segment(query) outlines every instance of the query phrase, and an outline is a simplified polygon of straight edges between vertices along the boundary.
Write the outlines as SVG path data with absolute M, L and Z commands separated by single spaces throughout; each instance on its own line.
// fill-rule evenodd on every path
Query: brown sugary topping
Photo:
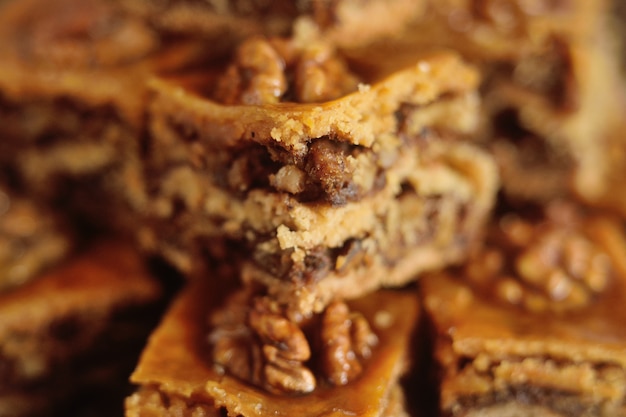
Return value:
M 482 290 L 489 292 L 498 300 L 516 305 L 533 312 L 553 311 L 560 312 L 585 307 L 607 288 L 611 277 L 611 261 L 608 255 L 587 236 L 575 219 L 567 219 L 559 221 L 552 219 L 535 222 L 513 215 L 502 218 L 496 231 L 491 236 L 486 248 L 474 257 L 465 267 L 465 272 L 469 280 Z

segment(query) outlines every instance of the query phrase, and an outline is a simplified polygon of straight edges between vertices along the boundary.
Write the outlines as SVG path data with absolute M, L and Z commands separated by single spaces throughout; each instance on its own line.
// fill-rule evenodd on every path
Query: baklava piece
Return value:
M 114 220 L 110 208 L 122 189 L 130 196 L 127 204 L 135 205 L 141 194 L 132 190 L 142 187 L 139 183 L 141 141 L 145 130 L 145 109 L 147 105 L 147 80 L 152 74 L 186 65 L 202 55 L 210 54 L 205 47 L 191 42 L 174 42 L 164 38 L 146 23 L 125 13 L 111 2 L 96 0 L 62 0 L 53 3 L 36 0 L 2 2 L 0 9 L 0 62 L 0 165 L 11 173 L 19 187 L 33 199 L 71 207 L 75 194 L 87 194 L 76 199 L 93 211 L 98 223 Z
M 481 68 L 484 117 L 484 129 L 482 137 L 498 162 L 506 197 L 517 200 L 545 201 L 574 192 L 589 198 L 596 197 L 607 191 L 604 185 L 611 169 L 604 161 L 611 156 L 607 153 L 606 134 L 614 129 L 623 112 L 617 104 L 620 94 L 617 53 L 609 28 L 609 2 L 605 0 L 594 1 L 578 0 L 565 1 L 435 0 L 429 1 L 422 18 L 395 42 L 383 42 L 376 48 L 366 48 L 361 52 L 369 57 L 377 49 L 381 57 L 392 55 L 412 56 L 417 50 L 445 47 L 451 48 Z
M 399 381 L 409 365 L 410 340 L 420 312 L 415 293 L 383 290 L 360 299 L 334 305 L 327 316 L 310 325 L 320 327 L 318 343 L 324 346 L 325 353 L 313 354 L 306 360 L 308 344 L 282 343 L 288 340 L 296 340 L 292 334 L 294 329 L 266 310 L 264 314 L 236 301 L 249 297 L 247 289 L 239 289 L 228 297 L 214 284 L 198 280 L 191 283 L 176 300 L 151 338 L 130 380 L 139 386 L 136 392 L 125 401 L 127 417 L 206 415 L 215 416 L 313 415 L 405 416 L 404 400 Z M 332 374 L 341 379 L 342 360 L 362 360 L 360 376 L 343 385 L 338 385 L 328 380 Z M 233 376 L 225 367 L 240 373 L 254 372 L 273 388 L 271 392 Z M 312 391 L 305 393 L 288 389 L 303 384 L 308 385 L 312 379 L 306 376 L 308 369 L 319 369 L 322 375 Z M 262 341 L 240 320 L 240 316 L 248 316 L 255 325 L 266 329 L 262 351 L 255 351 Z M 217 350 L 215 356 L 221 358 L 220 363 L 212 362 L 211 349 Z M 362 320 L 371 323 L 371 327 L 362 329 Z M 221 310 L 217 310 L 224 297 L 228 300 Z
M 150 329 L 155 324 L 161 287 L 145 269 L 141 258 L 125 245 L 107 242 L 73 258 L 30 282 L 0 294 L 0 415 L 9 417 L 28 416 L 49 416 L 58 410 L 66 411 L 89 405 L 82 403 L 90 394 L 92 399 L 106 399 L 111 412 L 121 413 L 123 397 L 128 394 L 127 380 Z
M 443 416 L 626 416 L 626 332 L 623 324 L 626 319 L 626 240 L 621 222 L 600 213 L 580 213 L 575 207 L 558 203 L 550 207 L 546 216 L 506 214 L 493 227 L 485 247 L 462 268 L 426 277 L 420 283 L 425 308 L 435 333 L 434 353 L 441 372 L 440 403 Z
M 416 273 L 460 261 L 477 240 L 492 205 L 498 182 L 496 168 L 489 156 L 466 140 L 476 126 L 478 115 L 476 96 L 477 74 L 456 56 L 447 52 L 429 54 L 400 69 L 367 67 L 352 68 L 332 46 L 316 37 L 252 38 L 241 44 L 227 65 L 184 77 L 155 79 L 151 84 L 155 97 L 150 110 L 151 127 L 146 166 L 148 226 L 139 232 L 142 244 L 166 255 L 183 270 L 194 270 L 194 261 L 202 259 L 202 249 L 217 237 L 226 237 L 247 245 L 250 254 L 243 267 L 243 280 L 264 284 L 273 300 L 288 306 L 287 314 L 293 317 L 319 312 L 333 299 L 355 298 L 383 286 L 400 286 L 415 278 Z

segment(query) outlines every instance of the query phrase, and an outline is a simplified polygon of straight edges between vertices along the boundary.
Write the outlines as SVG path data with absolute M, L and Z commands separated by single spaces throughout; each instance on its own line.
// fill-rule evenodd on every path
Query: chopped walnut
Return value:
M 241 291 L 234 294 L 223 307 L 211 316 L 210 320 L 213 330 L 209 336 L 209 341 L 212 346 L 212 359 L 221 369 L 239 378 L 278 394 L 301 394 L 313 391 L 316 386 L 315 376 L 304 364 L 311 356 L 309 343 L 301 329 L 282 314 L 280 308 L 265 297 L 256 296 L 249 291 Z
M 607 285 L 610 273 L 610 260 L 607 254 L 583 236 L 574 232 L 557 229 L 548 229 L 535 240 L 534 245 L 521 252 L 517 257 L 515 263 L 517 275 L 522 282 L 540 291 L 552 302 L 568 307 L 574 307 L 587 304 L 594 294 L 602 291 Z
M 254 105 L 279 102 L 281 98 L 287 89 L 287 80 L 284 72 L 285 66 L 283 59 L 268 41 L 262 38 L 252 38 L 243 43 L 237 50 L 233 62 L 227 69 L 224 75 L 220 78 L 215 95 L 216 99 L 226 104 L 243 104 Z
M 271 391 L 282 393 L 307 393 L 315 390 L 316 382 L 313 374 L 303 363 L 310 359 L 311 355 L 309 344 L 302 330 L 294 323 L 279 313 L 267 298 L 260 298 L 255 300 L 255 304 L 248 317 L 248 322 L 251 328 L 260 339 L 263 345 L 262 349 L 265 361 L 264 372 L 266 387 Z
M 537 312 L 549 310 L 559 312 L 587 306 L 595 296 L 607 288 L 611 273 L 611 262 L 609 256 L 600 248 L 590 240 L 572 223 L 557 224 L 554 220 L 536 224 L 518 218 L 510 217 L 501 220 L 499 239 L 492 241 L 465 266 L 465 274 L 469 281 L 478 287 L 492 292 L 497 299 L 523 307 L 530 311 Z
M 324 138 L 315 141 L 310 145 L 305 164 L 305 170 L 311 182 L 319 187 L 323 192 L 329 202 L 335 205 L 342 205 L 349 201 L 354 200 L 359 191 L 356 185 L 351 179 L 352 172 L 349 170 L 348 157 L 352 152 L 346 144 Z
M 351 74 L 344 61 L 337 57 L 328 45 L 320 43 L 315 43 L 302 52 L 295 69 L 295 94 L 298 102 L 307 103 L 327 101 L 338 98 L 345 94 L 356 90 L 359 82 L 357 78 Z
M 292 100 L 303 103 L 320 102 L 334 99 L 358 89 L 359 80 L 349 69 L 345 62 L 331 45 L 314 38 L 305 45 L 297 45 L 289 40 L 277 38 L 269 39 L 256 37 L 243 42 L 236 51 L 232 62 L 218 80 L 214 95 L 216 100 L 229 105 L 241 104 L 258 105 Z
M 291 194 L 297 194 L 305 191 L 306 173 L 304 172 L 294 165 L 287 165 L 280 168 L 276 174 L 270 176 L 270 184 L 278 190 L 285 191 Z
M 224 306 L 210 316 L 210 324 L 213 329 L 209 335 L 208 341 L 212 346 L 212 358 L 218 369 L 276 394 L 286 395 L 310 393 L 317 387 L 317 378 L 309 364 L 319 363 L 321 376 L 334 385 L 344 385 L 358 377 L 378 340 L 366 319 L 358 313 L 351 312 L 344 302 L 333 302 L 322 315 L 313 316 L 305 324 L 309 331 L 306 335 L 302 327 L 305 323 L 295 323 L 287 318 L 282 307 L 268 298 L 254 293 L 249 288 L 232 295 Z M 315 356 L 311 350 L 310 337 L 323 343 Z
M 356 313 L 351 313 L 347 305 L 342 302 L 332 302 L 323 314 L 321 327 L 322 353 L 322 365 L 323 371 L 329 381 L 334 385 L 344 385 L 356 378 L 362 371 L 362 362 L 371 356 L 372 347 L 377 344 L 377 338 L 364 317 Z

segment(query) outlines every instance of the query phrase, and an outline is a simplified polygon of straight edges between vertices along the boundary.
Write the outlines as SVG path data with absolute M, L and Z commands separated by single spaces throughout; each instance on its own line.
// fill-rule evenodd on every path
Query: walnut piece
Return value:
M 244 42 L 237 50 L 233 61 L 219 81 L 216 89 L 215 98 L 225 104 L 233 105 L 238 104 L 256 105 L 279 102 L 281 98 L 287 89 L 287 82 L 284 71 L 285 67 L 283 59 L 267 40 L 255 37 Z
M 331 385 L 344 385 L 358 377 L 378 340 L 366 319 L 358 313 L 352 312 L 344 302 L 333 302 L 324 312 L 309 319 L 304 323 L 297 323 L 288 319 L 281 306 L 264 296 L 255 293 L 247 287 L 231 295 L 224 306 L 209 316 L 211 331 L 208 340 L 212 348 L 212 359 L 218 370 L 227 373 L 278 395 L 297 395 L 309 393 L 316 389 L 318 378 L 322 377 Z M 310 340 L 321 341 L 319 350 L 312 353 Z M 314 374 L 313 370 L 319 371 L 319 375 Z M 320 365 L 313 368 L 312 364 Z
M 591 303 L 594 297 L 604 291 L 608 286 L 611 274 L 611 260 L 605 252 L 590 240 L 575 225 L 557 224 L 553 221 L 534 224 L 519 218 L 506 218 L 500 223 L 501 238 L 491 243 L 465 266 L 466 277 L 475 285 L 493 294 L 496 299 L 520 306 L 532 312 L 552 311 L 561 312 L 583 307 Z
M 262 355 L 260 347 L 256 342 L 255 335 L 246 324 L 248 311 L 249 293 L 244 290 L 233 294 L 227 301 L 224 308 L 219 309 L 209 317 L 209 323 L 213 330 L 208 336 L 208 341 L 212 348 L 212 360 L 220 372 L 226 372 L 238 378 L 258 385 L 262 385 Z
M 266 39 L 261 37 L 254 37 L 245 41 L 238 47 L 231 63 L 218 79 L 213 98 L 227 105 L 245 104 L 250 105 L 270 104 L 285 101 L 293 101 L 303 103 L 322 102 L 338 98 L 357 89 L 360 81 L 350 70 L 342 58 L 331 45 L 318 39 L 313 39 L 304 45 L 296 45 L 295 41 L 279 38 Z
M 359 314 L 351 312 L 345 303 L 336 301 L 329 305 L 323 315 L 321 329 L 322 351 L 322 367 L 326 377 L 334 385 L 345 385 L 357 377 L 362 371 L 363 367 L 362 362 L 371 356 L 372 347 L 377 344 L 377 337 L 372 331 L 367 321 Z
M 321 43 L 314 43 L 302 52 L 295 67 L 295 93 L 297 102 L 310 103 L 327 101 L 338 98 L 347 93 L 355 90 L 358 86 L 358 79 L 351 74 L 344 61 L 340 59 L 329 45 Z
M 263 370 L 267 387 L 271 391 L 282 393 L 307 393 L 313 391 L 317 385 L 313 373 L 302 364 L 311 358 L 311 353 L 309 344 L 303 332 L 296 324 L 277 312 L 266 298 L 255 299 L 255 304 L 248 317 L 248 321 L 251 328 L 261 340 L 265 363 Z
M 282 314 L 280 308 L 265 297 L 255 295 L 250 289 L 233 293 L 222 308 L 213 313 L 209 319 L 212 330 L 207 339 L 212 347 L 212 359 L 219 369 L 243 380 L 277 394 L 301 394 L 313 391 L 316 386 L 316 378 L 312 372 L 304 363 L 310 359 L 311 353 L 309 343 L 301 329 Z

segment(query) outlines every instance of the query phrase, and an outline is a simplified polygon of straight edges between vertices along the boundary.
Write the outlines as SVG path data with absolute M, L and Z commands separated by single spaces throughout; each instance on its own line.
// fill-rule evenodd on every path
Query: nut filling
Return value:
M 267 297 L 253 293 L 247 288 L 232 295 L 223 307 L 209 317 L 211 331 L 208 337 L 212 350 L 212 360 L 221 372 L 230 374 L 275 394 L 290 395 L 310 393 L 320 384 L 345 385 L 359 377 L 379 340 L 366 320 L 360 313 L 351 311 L 346 303 L 337 301 L 330 304 L 324 312 L 298 323 L 287 318 L 281 306 Z
M 587 238 L 574 219 L 567 219 L 570 213 L 561 213 L 563 217 L 550 218 L 540 223 L 534 223 L 516 216 L 504 216 L 500 222 L 498 229 L 491 237 L 491 243 L 465 266 L 465 272 L 470 280 L 482 289 L 491 292 L 495 299 L 520 306 L 532 312 L 554 311 L 561 312 L 585 307 L 607 288 L 611 275 L 611 262 L 608 254 Z M 559 207 L 555 212 L 563 212 L 567 207 Z
M 19 285 L 35 277 L 37 273 L 57 262 L 70 251 L 71 243 L 69 235 L 56 223 L 53 215 L 36 207 L 29 201 L 18 198 L 12 198 L 0 187 L 0 292 Z

